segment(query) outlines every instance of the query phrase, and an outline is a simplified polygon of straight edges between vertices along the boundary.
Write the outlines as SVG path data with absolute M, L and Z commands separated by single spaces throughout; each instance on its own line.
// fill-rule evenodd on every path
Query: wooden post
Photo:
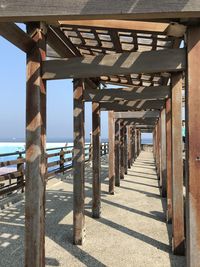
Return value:
M 125 122 L 124 129 L 124 173 L 127 174 L 128 170 L 128 151 L 127 136 L 127 127 Z
M 117 118 L 115 121 L 115 186 L 120 186 L 120 122 Z
M 167 193 L 167 185 L 166 178 L 167 180 L 166 173 L 166 113 L 164 108 L 161 112 L 161 164 L 160 173 L 161 179 L 160 177 L 161 183 L 161 191 L 162 197 L 166 197 Z
M 125 168 L 124 167 L 124 122 L 122 119 L 120 122 L 120 179 L 124 179 Z
M 93 176 L 93 197 L 92 210 L 92 214 L 94 218 L 98 218 L 100 217 L 101 209 L 101 188 L 100 169 L 101 164 L 100 153 L 100 107 L 99 103 L 93 102 L 92 105 L 92 133 L 93 139 L 92 137 L 93 145 L 92 143 L 93 149 Z
M 32 50 L 27 55 L 27 73 L 26 96 L 26 173 L 25 196 L 25 266 L 34 267 L 45 267 L 45 191 L 46 183 L 45 179 L 46 167 L 45 153 L 46 149 L 46 82 L 41 77 L 42 70 L 41 69 L 41 63 L 46 57 L 46 47 L 45 26 L 42 30 L 40 23 L 31 23 L 27 25 L 27 33 L 33 38 L 36 43 Z
M 131 141 L 132 145 L 131 152 L 132 150 L 131 155 L 132 155 L 131 162 L 132 165 L 135 160 L 135 148 L 136 150 L 135 143 L 135 129 L 132 125 L 131 130 L 132 128 Z
M 128 168 L 131 168 L 132 160 L 132 130 L 131 126 L 128 126 L 127 136 L 128 140 Z
M 64 148 L 61 148 L 60 155 L 60 172 L 64 173 L 64 164 L 65 160 L 64 155 L 65 155 L 63 149 Z
M 115 176 L 115 166 L 114 149 L 115 149 L 114 144 L 114 133 L 115 131 L 114 126 L 115 128 L 114 121 L 114 113 L 113 111 L 109 111 L 108 114 L 108 120 L 109 138 L 109 192 L 110 194 L 114 194 Z
M 22 194 L 24 191 L 24 162 L 21 162 L 17 164 L 17 171 L 20 171 L 21 173 L 21 177 L 20 175 L 17 179 L 17 184 L 20 185 L 21 185 L 22 191 L 21 189 Z M 24 160 L 23 156 L 22 158 L 22 154 L 23 153 L 19 152 L 19 157 L 16 159 L 20 160 Z
M 135 153 L 134 159 L 136 160 L 137 159 L 138 151 L 138 145 L 137 138 L 138 134 L 137 136 L 138 132 L 136 128 L 135 129 L 134 138 L 135 136 L 134 141 L 135 151 L 134 155 Z
M 168 98 L 166 101 L 166 142 L 167 160 L 167 222 L 170 223 L 172 222 L 172 126 L 171 128 L 172 123 L 172 119 L 171 102 L 171 98 Z
M 187 56 L 188 66 L 187 80 L 186 91 L 186 165 L 187 174 L 186 185 L 186 229 L 187 267 L 195 267 L 199 266 L 200 260 L 200 192 L 200 142 L 199 138 L 200 134 L 200 125 L 199 121 L 200 107 L 199 103 L 200 95 L 200 71 L 199 66 L 200 44 L 200 26 L 192 26 L 188 28 L 187 37 L 187 46 L 188 52 Z
M 184 221 L 183 198 L 183 174 L 182 143 L 182 73 L 172 74 L 172 190 L 173 194 L 172 199 L 172 219 L 173 249 L 174 254 L 180 255 L 184 255 Z
M 75 245 L 82 245 L 84 240 L 85 234 L 85 225 L 84 206 L 85 196 L 84 189 L 85 177 L 84 179 L 85 159 L 85 148 L 84 150 L 85 142 L 84 119 L 84 112 L 83 91 L 84 89 L 83 80 L 77 78 L 74 82 L 74 107 L 73 111 L 74 121 L 74 144 L 73 167 L 73 173 L 74 177 L 73 192 L 74 203 L 73 210 L 73 241 Z

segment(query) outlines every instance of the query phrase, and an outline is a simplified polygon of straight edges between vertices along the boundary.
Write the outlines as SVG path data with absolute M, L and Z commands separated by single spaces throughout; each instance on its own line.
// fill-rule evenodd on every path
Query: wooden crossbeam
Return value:
M 88 56 L 81 58 L 81 57 L 69 59 L 58 59 L 45 61 L 42 68 L 43 72 L 43 79 L 51 80 L 55 79 L 76 78 L 80 78 L 99 77 L 103 75 L 110 75 L 140 73 L 174 72 L 179 71 L 183 71 L 186 65 L 185 58 L 185 49 L 167 49 L 165 50 L 154 51 L 136 52 L 128 52 L 112 54 L 108 55 Z
M 137 124 L 142 125 L 140 124 L 145 125 L 155 125 L 156 121 L 157 123 L 157 118 L 127 118 L 122 121 L 124 121 L 129 123 L 133 123 L 137 125 Z
M 169 96 L 170 94 L 170 86 L 154 86 L 144 87 L 140 86 L 142 87 L 135 87 L 111 89 L 101 89 L 103 90 L 88 89 L 84 91 L 84 100 L 87 101 L 101 102 L 106 101 L 114 101 L 125 100 L 129 101 L 133 100 L 152 99 L 163 99 Z
M 106 29 L 125 30 L 141 32 L 151 32 L 160 34 L 164 34 L 176 37 L 180 37 L 184 35 L 186 28 L 185 26 L 177 23 L 169 24 L 169 23 L 147 22 L 141 21 L 119 20 L 110 20 L 101 19 L 97 20 L 69 20 L 59 21 L 60 26 L 72 26 L 74 25 L 82 27 L 86 26 L 87 27 L 101 28 Z
M 200 2 L 197 0 L 176 0 L 172 1 L 164 0 L 155 2 L 155 0 L 147 0 L 149 1 L 141 0 L 126 0 L 126 2 L 119 0 L 90 1 L 82 0 L 77 1 L 65 0 L 56 1 L 48 3 L 46 0 L 29 0 L 25 1 L 19 0 L 17 1 L 11 0 L 1 1 L 0 10 L 0 17 L 1 21 L 16 21 L 20 22 L 27 21 L 40 21 L 73 19 L 77 18 L 78 19 L 84 18 L 89 19 L 107 19 L 105 18 L 114 19 L 138 19 L 136 20 L 146 19 L 181 18 L 196 17 L 200 17 Z
M 115 119 L 120 119 L 137 118 L 155 118 L 159 117 L 160 112 L 158 111 L 134 111 L 132 112 L 115 112 Z
M 138 100 L 136 101 L 124 101 L 106 102 L 102 102 L 100 103 L 101 111 L 107 111 L 111 110 L 116 111 L 135 111 L 152 109 L 156 110 L 160 110 L 164 107 L 165 103 L 165 100 L 141 100 L 143 101 Z
M 27 34 L 22 30 L 14 23 L 10 22 L 11 23 L 5 23 L 1 22 L 0 25 L 0 35 L 10 42 L 23 51 L 27 53 L 34 47 L 35 43 L 35 41 Z

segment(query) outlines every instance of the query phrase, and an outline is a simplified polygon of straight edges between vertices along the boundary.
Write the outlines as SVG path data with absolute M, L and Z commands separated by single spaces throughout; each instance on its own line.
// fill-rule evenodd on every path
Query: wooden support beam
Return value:
M 109 192 L 110 194 L 114 194 L 115 178 L 115 159 L 114 154 L 115 149 L 114 138 L 115 129 L 113 128 L 115 127 L 114 120 L 114 113 L 113 111 L 109 111 L 108 114 L 108 126 L 109 134 L 108 132 L 109 144 Z
M 124 173 L 127 174 L 128 172 L 128 144 L 127 140 L 128 142 L 127 137 L 127 125 L 125 121 L 124 123 Z
M 41 77 L 41 64 L 44 59 L 45 61 L 46 53 L 46 38 L 40 28 L 40 24 L 28 24 L 27 31 L 31 38 L 33 38 L 35 45 L 32 50 L 27 53 L 27 72 L 26 95 L 26 173 L 25 196 L 25 266 L 36 267 L 45 267 L 45 200 L 46 178 L 46 84 Z
M 164 99 L 170 95 L 170 86 L 152 86 L 148 87 L 133 87 L 110 89 L 100 89 L 102 90 L 94 89 L 89 89 L 85 90 L 84 95 L 84 99 L 85 101 L 104 102 L 110 102 L 123 100 L 124 101 L 146 100 L 157 99 Z
M 132 128 L 131 126 L 127 126 L 127 131 L 128 147 L 128 166 L 129 170 L 131 168 L 132 160 Z
M 196 27 L 189 27 L 187 35 L 187 46 L 188 52 L 187 56 L 188 66 L 187 78 L 186 103 L 186 163 L 187 167 L 186 188 L 186 231 L 186 235 L 187 263 L 187 267 L 197 267 L 200 262 L 200 192 L 200 152 L 200 139 L 199 141 L 200 131 L 199 117 L 200 107 L 199 103 L 200 95 L 200 71 L 199 66 L 200 44 L 200 26 Z
M 134 139 L 135 147 L 134 153 L 135 151 L 134 156 L 135 161 L 137 158 L 138 152 L 138 148 L 137 137 L 138 131 L 135 127 Z
M 115 121 L 115 186 L 120 186 L 120 122 L 117 118 Z
M 124 154 L 124 121 L 122 120 L 120 120 L 120 179 L 124 179 L 125 170 L 124 166 L 125 164 L 124 159 L 125 161 Z
M 124 101 L 106 102 L 107 101 L 103 102 L 100 103 L 101 109 L 101 111 L 107 111 L 112 110 L 116 112 L 125 111 L 133 111 L 152 110 L 160 110 L 164 107 L 165 103 L 165 101 L 163 100 L 138 100 L 134 101 Z
M 90 56 L 81 57 L 66 59 L 62 59 L 48 60 L 43 63 L 43 79 L 52 80 L 58 79 L 75 78 L 86 78 L 99 77 L 105 75 L 112 75 L 123 74 L 123 75 L 135 73 L 145 73 L 170 72 L 174 72 L 184 70 L 186 65 L 185 58 L 185 48 L 179 48 L 177 49 L 169 49 L 152 51 L 136 52 L 127 52 L 104 55 Z
M 167 195 L 167 185 L 166 168 L 166 133 L 166 112 L 164 108 L 161 112 L 161 140 L 160 138 L 161 146 L 161 160 L 160 173 L 161 189 L 161 193 L 162 197 L 166 197 Z
M 166 0 L 160 1 L 155 4 L 154 0 L 145 1 L 131 0 L 127 0 L 125 5 L 123 1 L 116 0 L 87 2 L 84 0 L 80 0 L 76 2 L 68 0 L 61 0 L 49 6 L 45 0 L 38 0 L 33 3 L 33 1 L 29 0 L 25 2 L 21 0 L 17 1 L 7 0 L 6 4 L 2 3 L 0 7 L 0 17 L 1 21 L 15 21 L 20 22 L 33 20 L 31 21 L 53 21 L 69 19 L 120 19 L 143 20 L 147 20 L 169 18 L 177 18 L 200 17 L 200 5 L 199 1 L 193 0 L 188 0 L 187 3 L 183 0 L 177 0 L 170 2 Z
M 93 145 L 92 143 L 93 149 L 93 155 L 92 159 L 93 167 L 93 195 L 92 212 L 93 218 L 100 218 L 101 210 L 101 184 L 100 169 L 101 165 L 100 150 L 100 108 L 99 103 L 92 102 L 92 139 Z
M 146 125 L 155 126 L 156 122 L 157 122 L 157 118 L 143 118 L 145 119 L 138 118 L 134 118 L 130 119 L 132 118 L 128 118 L 123 120 L 128 124 L 142 125 Z
M 139 21 L 115 20 L 107 20 L 104 19 L 100 20 L 71 20 L 59 21 L 60 26 L 77 26 L 84 27 L 99 28 L 117 30 L 130 31 L 147 33 L 151 33 L 164 34 L 176 37 L 181 37 L 184 35 L 186 28 L 185 26 L 177 23 L 175 24 L 152 22 Z
M 115 112 L 115 118 L 127 119 L 130 118 L 130 119 L 137 118 L 143 119 L 152 118 L 158 118 L 159 116 L 159 111 L 137 111 L 133 112 Z
M 0 25 L 0 35 L 17 47 L 26 53 L 28 53 L 34 48 L 36 44 L 34 40 L 26 33 L 22 30 L 14 23 L 13 22 L 5 23 L 1 22 Z
M 131 136 L 131 144 L 132 142 L 131 151 L 131 165 L 132 165 L 135 159 L 135 129 L 132 125 L 131 129 L 131 133 L 132 131 Z
M 167 161 L 167 203 L 167 221 L 168 223 L 172 223 L 172 115 L 171 102 L 171 98 L 168 98 L 166 101 L 166 143 Z
M 74 138 L 73 173 L 74 178 L 73 191 L 74 204 L 73 207 L 73 241 L 75 245 L 82 245 L 85 237 L 85 220 L 84 209 L 85 195 L 84 191 L 85 181 L 84 173 L 85 165 L 85 148 L 84 150 L 85 142 L 84 119 L 84 108 L 83 95 L 84 85 L 82 79 L 74 80 L 74 91 L 73 95 L 74 101 L 73 113 L 74 121 Z
M 182 73 L 172 74 L 172 190 L 173 194 L 172 199 L 172 218 L 173 250 L 174 254 L 180 255 L 184 255 L 184 213 L 183 206 L 184 208 L 183 201 L 183 169 L 182 146 L 182 88 Z

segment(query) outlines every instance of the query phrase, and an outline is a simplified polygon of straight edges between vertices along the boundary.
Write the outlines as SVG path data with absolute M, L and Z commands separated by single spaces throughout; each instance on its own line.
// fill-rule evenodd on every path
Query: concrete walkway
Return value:
M 169 243 L 170 227 L 166 226 L 163 208 L 165 209 L 165 201 L 160 196 L 152 154 L 151 152 L 142 152 L 139 157 L 123 180 L 121 180 L 121 187 L 117 188 L 114 196 L 108 195 L 108 170 L 107 157 L 102 158 L 102 218 L 97 220 L 91 219 L 91 166 L 86 167 L 86 240 L 83 246 L 76 247 L 72 245 L 72 177 L 70 172 L 62 176 L 50 180 L 48 184 L 47 197 L 46 240 L 46 266 L 52 266 L 73 267 L 86 266 L 93 267 L 98 266 L 129 267 L 153 267 L 157 266 L 161 267 L 174 266 L 180 267 L 185 266 L 185 257 L 179 257 L 171 255 L 171 248 Z M 24 203 L 20 202 L 18 205 L 5 209 L 1 212 L 0 225 L 0 266 L 11 267 L 22 267 L 24 256 L 23 252 L 24 224 Z

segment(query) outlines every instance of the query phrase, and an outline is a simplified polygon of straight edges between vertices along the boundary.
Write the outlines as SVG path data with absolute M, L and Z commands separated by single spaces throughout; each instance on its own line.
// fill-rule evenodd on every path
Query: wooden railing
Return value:
M 0 162 L 0 198 L 3 198 L 10 194 L 11 194 L 17 190 L 24 191 L 25 181 L 25 151 L 20 152 L 19 151 L 12 153 L 0 154 L 0 158 L 7 159 Z M 58 173 L 63 173 L 71 168 L 72 168 L 73 146 L 68 147 L 62 147 L 50 148 L 46 150 L 46 158 L 47 162 L 46 179 L 48 179 Z M 85 162 L 92 160 L 92 146 L 89 144 L 85 146 Z M 108 143 L 102 143 L 100 152 L 102 156 L 108 153 Z M 16 159 L 7 160 L 11 157 Z

